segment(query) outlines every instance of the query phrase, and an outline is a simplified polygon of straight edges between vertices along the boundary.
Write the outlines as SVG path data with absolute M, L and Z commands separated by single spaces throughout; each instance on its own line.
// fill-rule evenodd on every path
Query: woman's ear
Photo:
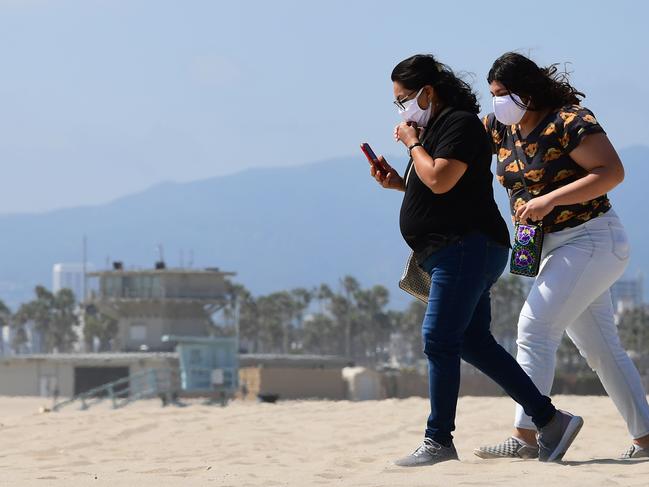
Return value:
M 436 108 L 441 102 L 438 95 L 437 94 L 437 90 L 431 86 L 430 88 L 429 86 L 430 92 L 430 97 L 429 99 L 431 104 Z
M 438 103 L 437 93 L 436 92 L 433 86 L 427 85 L 425 89 L 429 103 L 430 104 L 434 105 Z

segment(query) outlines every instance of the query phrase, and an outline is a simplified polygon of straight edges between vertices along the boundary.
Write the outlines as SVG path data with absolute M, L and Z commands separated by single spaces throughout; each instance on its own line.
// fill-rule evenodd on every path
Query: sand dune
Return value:
M 623 462 L 615 460 L 630 443 L 624 424 L 607 397 L 560 396 L 555 399 L 558 406 L 584 415 L 586 425 L 562 464 L 542 464 L 536 461 L 482 460 L 472 454 L 473 447 L 504 439 L 509 433 L 514 404 L 507 398 L 461 398 L 458 410 L 456 444 L 462 461 L 413 469 L 401 469 L 390 464 L 392 460 L 413 450 L 421 439 L 427 408 L 425 399 L 389 400 L 365 402 L 291 401 L 274 405 L 236 402 L 224 408 L 193 403 L 184 408 L 161 408 L 158 401 L 143 401 L 115 411 L 102 404 L 83 412 L 71 407 L 58 413 L 38 414 L 38 408 L 45 403 L 39 398 L 0 398 L 0 486 L 70 486 L 99 485 L 122 486 L 346 486 L 491 486 L 495 485 L 612 486 L 649 486 L 649 462 Z

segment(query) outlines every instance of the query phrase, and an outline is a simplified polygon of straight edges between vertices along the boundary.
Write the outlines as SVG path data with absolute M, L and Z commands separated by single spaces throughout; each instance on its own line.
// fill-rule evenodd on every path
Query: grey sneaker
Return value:
M 544 427 L 539 429 L 537 435 L 537 439 L 539 446 L 539 460 L 543 462 L 551 462 L 560 461 L 574 440 L 583 425 L 583 418 L 558 409 L 551 421 Z
M 453 444 L 449 447 L 445 447 L 429 438 L 425 438 L 422 444 L 411 454 L 394 462 L 398 466 L 408 467 L 430 465 L 450 460 L 458 460 L 457 452 Z
M 506 458 L 533 459 L 537 458 L 539 455 L 539 450 L 538 446 L 532 446 L 525 443 L 519 439 L 514 437 L 511 437 L 503 442 L 492 446 L 484 446 L 474 450 L 475 455 L 483 459 Z
M 643 458 L 649 458 L 649 450 L 643 448 L 635 444 L 631 444 L 633 445 L 619 458 L 626 460 L 630 459 Z

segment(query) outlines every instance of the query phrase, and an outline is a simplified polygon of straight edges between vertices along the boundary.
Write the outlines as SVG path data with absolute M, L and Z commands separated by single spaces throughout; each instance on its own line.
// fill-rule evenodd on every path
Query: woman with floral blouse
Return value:
M 620 343 L 614 318 L 610 287 L 623 273 L 629 261 L 629 245 L 625 231 L 606 194 L 624 180 L 624 168 L 615 150 L 592 112 L 579 104 L 584 95 L 571 86 L 566 75 L 557 73 L 556 66 L 541 68 L 525 56 L 509 52 L 497 59 L 487 75 L 495 111 L 482 120 L 492 140 L 497 160 L 497 179 L 508 190 L 513 220 L 540 222 L 545 236 L 541 267 L 521 312 L 518 323 L 518 349 L 517 360 L 542 393 L 549 395 L 554 377 L 556 352 L 565 331 L 594 370 L 625 421 L 634 441 L 622 458 L 649 457 L 649 407 L 638 371 Z M 512 457 L 533 458 L 538 455 L 535 426 L 518 406 L 513 435 L 501 444 L 476 449 L 475 454 L 482 458 Z

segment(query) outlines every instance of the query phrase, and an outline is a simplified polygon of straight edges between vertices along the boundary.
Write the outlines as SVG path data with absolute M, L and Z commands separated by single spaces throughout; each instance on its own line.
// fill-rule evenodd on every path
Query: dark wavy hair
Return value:
M 544 68 L 538 66 L 535 62 L 523 55 L 513 52 L 507 52 L 494 61 L 486 79 L 490 85 L 494 80 L 502 83 L 510 93 L 514 93 L 523 98 L 528 98 L 530 102 L 527 108 L 533 110 L 556 109 L 566 105 L 580 104 L 580 98 L 585 98 L 585 94 L 575 89 L 569 82 L 568 72 L 559 72 L 556 63 Z
M 430 54 L 420 54 L 409 57 L 397 64 L 391 74 L 391 81 L 400 83 L 405 88 L 412 91 L 421 89 L 424 85 L 432 85 L 442 103 L 455 108 L 477 114 L 480 110 L 480 106 L 469 84 L 461 79 L 447 66 L 439 62 Z

